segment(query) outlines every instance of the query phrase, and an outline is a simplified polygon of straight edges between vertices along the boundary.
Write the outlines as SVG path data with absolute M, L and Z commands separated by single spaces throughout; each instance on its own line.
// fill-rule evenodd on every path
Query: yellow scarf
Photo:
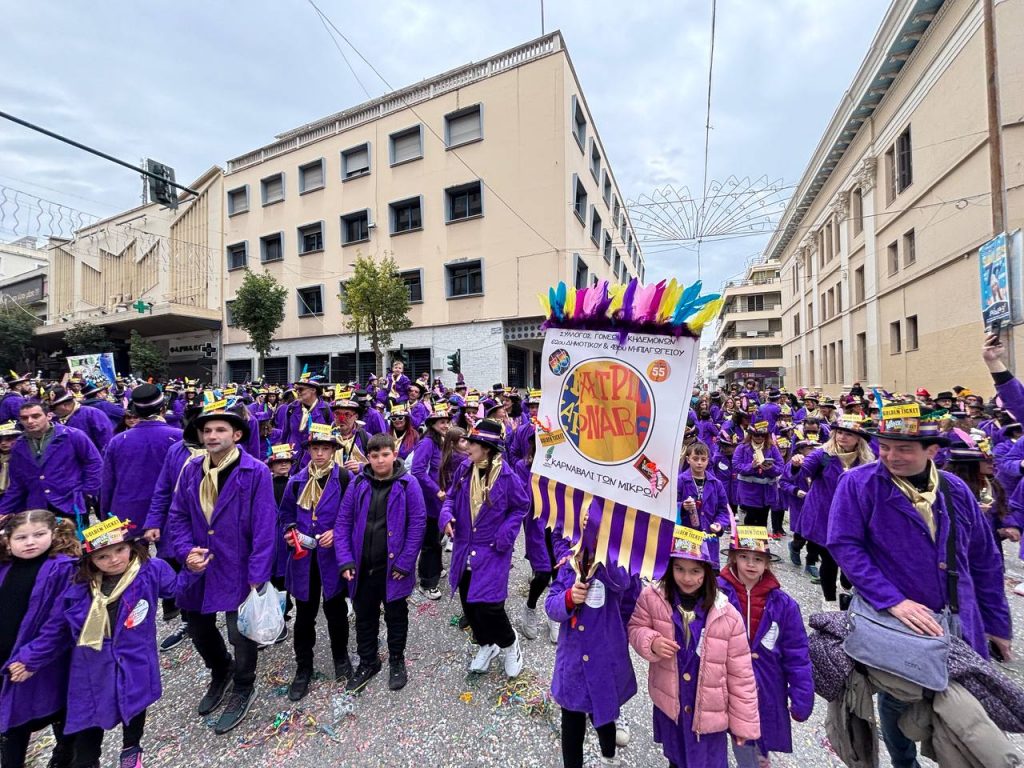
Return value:
M 199 494 L 202 511 L 208 523 L 212 520 L 214 509 L 219 495 L 218 476 L 221 471 L 239 459 L 239 449 L 235 445 L 218 466 L 214 467 L 211 462 L 211 458 L 208 454 L 204 456 L 203 467 L 204 474 L 199 487 Z
M 939 484 L 938 473 L 934 463 L 930 461 L 930 473 L 928 485 L 928 489 L 924 491 L 919 491 L 909 482 L 904 478 L 891 475 L 892 479 L 897 488 L 906 496 L 925 522 L 929 530 L 933 542 L 936 536 L 936 525 L 933 508 L 936 500 Z
M 343 466 L 348 460 L 355 460 L 362 464 L 368 463 L 368 461 L 359 448 L 355 441 L 356 433 L 354 430 L 348 438 L 341 437 L 341 446 L 335 454 L 335 462 Z
M 478 470 L 485 470 L 488 462 L 484 461 L 474 464 L 474 468 L 471 472 L 470 493 L 470 501 L 471 521 L 475 523 L 476 518 L 483 504 L 486 500 L 487 494 L 500 473 L 502 466 L 502 459 L 500 455 L 496 455 L 493 460 L 490 472 L 485 479 Z
M 763 441 L 760 447 L 751 442 L 751 446 L 753 450 L 753 457 L 756 462 L 763 463 L 764 459 L 764 448 L 765 444 Z
M 330 462 L 324 467 L 319 469 L 311 462 L 307 465 L 308 479 L 297 500 L 298 506 L 313 511 L 313 519 L 316 519 L 315 510 L 322 495 L 322 489 L 319 480 L 329 476 L 334 466 L 334 462 Z
M 858 456 L 858 451 L 845 452 L 836 452 L 834 455 L 842 462 L 844 470 L 850 469 L 856 463 Z
M 0 493 L 6 492 L 9 486 L 9 467 L 10 453 L 5 454 L 0 454 Z
M 78 641 L 78 646 L 88 647 L 99 652 L 102 648 L 104 639 L 111 636 L 112 631 L 109 620 L 108 605 L 117 600 L 132 583 L 138 574 L 141 566 L 138 557 L 133 556 L 126 571 L 122 575 L 115 587 L 109 595 L 103 595 L 101 587 L 102 583 L 102 574 L 96 574 L 90 584 L 92 602 Z
M 301 432 L 307 432 L 312 419 L 311 413 L 312 407 L 308 408 L 304 405 L 300 403 L 301 410 L 302 414 L 300 419 L 299 430 Z

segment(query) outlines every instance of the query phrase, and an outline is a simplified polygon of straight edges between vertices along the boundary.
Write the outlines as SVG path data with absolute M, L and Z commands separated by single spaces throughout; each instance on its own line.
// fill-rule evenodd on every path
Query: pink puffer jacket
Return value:
M 698 651 L 700 657 L 693 729 L 697 735 L 729 731 L 736 737 L 748 740 L 759 739 L 760 733 L 757 693 L 750 652 L 742 618 L 721 591 L 706 620 Z M 648 691 L 654 704 L 678 723 L 680 709 L 679 680 L 676 654 L 668 659 L 660 659 L 651 650 L 652 641 L 659 636 L 675 641 L 675 630 L 671 609 L 659 587 L 648 586 L 642 591 L 628 626 L 629 642 L 636 652 L 649 662 Z

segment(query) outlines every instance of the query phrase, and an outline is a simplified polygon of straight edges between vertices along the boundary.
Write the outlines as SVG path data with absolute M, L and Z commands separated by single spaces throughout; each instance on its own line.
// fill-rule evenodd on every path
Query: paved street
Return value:
M 150 710 L 144 742 L 147 768 L 230 766 L 261 768 L 288 764 L 295 768 L 306 766 L 521 766 L 525 768 L 554 768 L 561 765 L 557 706 L 546 698 L 555 651 L 545 638 L 523 642 L 527 669 L 518 681 L 507 682 L 496 661 L 490 674 L 475 679 L 465 672 L 472 652 L 467 636 L 451 624 L 458 614 L 458 601 L 428 602 L 416 592 L 410 609 L 409 686 L 397 694 L 386 690 L 386 669 L 361 696 L 350 697 L 325 677 L 331 667 L 325 651 L 316 668 L 321 675 L 298 708 L 291 707 L 284 692 L 294 670 L 290 642 L 263 652 L 259 661 L 259 696 L 248 719 L 234 733 L 221 737 L 213 736 L 212 720 L 205 722 L 193 713 L 208 679 L 197 653 L 187 643 L 163 657 L 164 696 Z M 645 664 L 634 655 L 640 692 L 624 709 L 633 733 L 632 744 L 620 753 L 627 766 L 666 766 L 650 735 L 651 704 L 645 692 Z M 795 754 L 777 756 L 772 763 L 777 768 L 841 766 L 823 745 L 825 705 L 820 698 L 809 722 L 795 725 Z M 817 606 L 821 592 L 786 561 L 775 566 L 782 585 L 805 606 Z M 510 592 L 515 620 L 525 599 L 529 570 L 524 560 L 517 558 Z M 1023 575 L 1014 547 L 1007 546 L 1008 590 Z M 1016 626 L 1024 626 L 1024 599 L 1009 595 Z M 120 746 L 120 733 L 108 735 L 105 764 L 111 764 Z M 587 747 L 588 766 L 599 764 L 596 735 L 591 730 Z M 49 753 L 50 736 L 36 742 L 45 756 Z M 38 757 L 28 764 L 40 768 L 46 760 Z M 781 555 L 787 541 L 772 544 Z M 326 630 L 320 633 L 320 648 L 326 647 Z M 355 647 L 353 626 L 350 649 Z

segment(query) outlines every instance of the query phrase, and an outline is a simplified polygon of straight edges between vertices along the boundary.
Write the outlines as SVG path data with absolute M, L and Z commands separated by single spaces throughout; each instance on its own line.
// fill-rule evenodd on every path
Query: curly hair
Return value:
M 44 524 L 54 533 L 48 555 L 52 557 L 61 554 L 65 554 L 77 557 L 82 553 L 72 521 L 63 518 L 58 521 L 56 517 L 51 511 L 43 509 L 33 509 L 0 517 L 0 562 L 9 562 L 13 557 L 9 545 L 9 539 L 17 529 L 26 524 Z

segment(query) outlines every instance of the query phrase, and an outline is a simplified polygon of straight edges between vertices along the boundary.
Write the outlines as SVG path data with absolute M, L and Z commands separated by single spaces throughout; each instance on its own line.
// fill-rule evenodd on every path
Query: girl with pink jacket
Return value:
M 700 532 L 677 528 L 669 568 L 658 584 L 644 588 L 628 626 L 629 642 L 637 653 L 650 662 L 648 689 L 653 702 L 653 734 L 673 768 L 727 768 L 727 731 L 731 732 L 738 746 L 760 737 L 758 702 L 750 652 L 742 617 L 718 589 L 705 542 L 700 540 Z

